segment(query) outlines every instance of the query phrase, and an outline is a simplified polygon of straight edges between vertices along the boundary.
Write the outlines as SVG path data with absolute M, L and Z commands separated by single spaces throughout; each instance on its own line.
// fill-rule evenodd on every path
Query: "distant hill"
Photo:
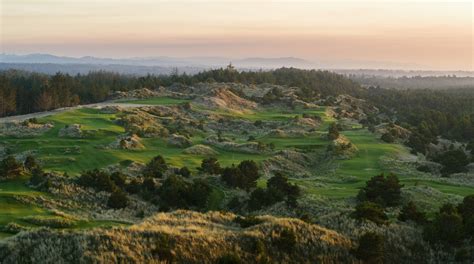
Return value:
M 115 65 L 153 66 L 170 67 L 177 67 L 188 66 L 204 68 L 209 67 L 223 67 L 230 63 L 238 67 L 276 68 L 281 67 L 288 67 L 311 68 L 314 64 L 301 58 L 288 57 L 276 58 L 247 58 L 241 59 L 218 57 L 190 57 L 182 58 L 159 56 L 161 57 L 146 57 L 124 58 L 101 58 L 89 56 L 75 58 L 73 57 L 58 56 L 47 54 L 30 54 L 26 55 L 4 54 L 0 54 L 0 62 L 5 63 L 39 63 L 62 64 Z

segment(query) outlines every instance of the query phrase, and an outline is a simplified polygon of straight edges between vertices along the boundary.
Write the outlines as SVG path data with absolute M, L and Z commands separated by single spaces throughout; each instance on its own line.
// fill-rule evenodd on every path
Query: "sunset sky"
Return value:
M 49 53 L 57 55 L 114 57 L 171 56 L 183 57 L 190 56 L 254 57 L 297 57 L 317 62 L 330 62 L 340 67 L 359 63 L 361 67 L 376 65 L 389 65 L 402 68 L 472 70 L 474 58 L 473 5 L 471 1 L 458 2 L 404 1 L 260 1 L 204 1 L 110 0 L 1 0 L 1 52 L 21 54 L 34 53 Z

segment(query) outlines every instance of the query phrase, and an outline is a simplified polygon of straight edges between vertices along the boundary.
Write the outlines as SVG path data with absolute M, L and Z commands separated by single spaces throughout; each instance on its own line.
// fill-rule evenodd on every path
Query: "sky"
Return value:
M 473 70 L 474 52 L 473 12 L 474 6 L 473 1 L 448 1 L 295 1 L 245 0 L 239 1 L 161 0 L 1 0 L 0 36 L 1 52 L 18 54 L 41 53 L 79 57 L 84 56 L 113 57 L 117 58 L 166 56 L 181 57 L 227 57 L 234 58 L 257 57 L 298 57 L 318 63 L 338 67 L 374 67 L 453 70 Z

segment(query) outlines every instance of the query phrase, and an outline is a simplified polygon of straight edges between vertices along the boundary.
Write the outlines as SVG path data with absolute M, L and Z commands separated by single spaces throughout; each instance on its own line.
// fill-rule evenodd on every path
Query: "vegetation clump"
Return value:
M 365 263 L 370 263 L 374 264 L 379 263 L 383 263 L 384 251 L 384 239 L 382 235 L 372 232 L 368 232 L 361 236 L 359 240 L 359 244 L 355 252 L 356 257 L 361 260 Z
M 404 186 L 400 184 L 397 176 L 393 174 L 389 174 L 386 178 L 383 173 L 373 177 L 368 181 L 366 183 L 366 187 L 362 188 L 358 195 L 358 201 L 368 201 L 380 204 L 384 206 L 395 206 L 399 204 L 401 197 L 401 188 Z
M 250 194 L 250 198 L 248 202 L 248 208 L 253 211 L 254 210 L 258 210 L 266 206 L 269 206 L 281 201 L 285 201 L 288 206 L 292 208 L 297 206 L 297 200 L 301 193 L 300 188 L 296 185 L 288 182 L 288 178 L 280 173 L 276 173 L 274 177 L 270 178 L 267 183 L 267 189 L 257 188 Z
M 388 220 L 388 218 L 384 211 L 383 207 L 376 203 L 366 201 L 361 203 L 356 206 L 355 210 L 352 215 L 355 218 L 359 220 L 368 220 L 373 222 L 377 224 L 386 224 Z
M 153 158 L 149 163 L 147 163 L 145 168 L 144 169 L 143 173 L 145 177 L 161 178 L 166 171 L 167 171 L 168 167 L 164 159 L 161 155 L 158 155 Z
M 247 190 L 256 187 L 257 181 L 260 176 L 259 171 L 258 165 L 254 161 L 250 160 L 243 160 L 238 166 L 234 166 L 228 167 L 223 169 L 221 175 L 221 179 L 231 187 L 239 188 Z

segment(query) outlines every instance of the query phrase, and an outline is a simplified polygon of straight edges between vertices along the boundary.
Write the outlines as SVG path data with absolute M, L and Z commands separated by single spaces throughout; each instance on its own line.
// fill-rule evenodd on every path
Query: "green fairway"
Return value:
M 354 197 L 370 178 L 381 173 L 389 174 L 391 171 L 384 167 L 381 158 L 386 155 L 407 154 L 409 149 L 399 144 L 391 144 L 383 142 L 377 138 L 371 133 L 365 129 L 355 129 L 357 130 L 343 131 L 343 134 L 350 139 L 352 143 L 356 145 L 359 150 L 355 156 L 346 160 L 337 161 L 337 168 L 334 173 L 321 178 L 320 181 L 306 180 L 299 181 L 300 184 L 305 185 L 306 189 L 311 193 L 332 198 L 341 198 Z M 398 174 L 400 182 L 406 186 L 421 185 L 425 185 L 433 188 L 443 193 L 464 196 L 474 193 L 474 187 L 449 184 L 434 180 L 430 180 L 417 178 L 412 175 Z M 312 187 L 321 183 L 323 183 L 323 187 Z

